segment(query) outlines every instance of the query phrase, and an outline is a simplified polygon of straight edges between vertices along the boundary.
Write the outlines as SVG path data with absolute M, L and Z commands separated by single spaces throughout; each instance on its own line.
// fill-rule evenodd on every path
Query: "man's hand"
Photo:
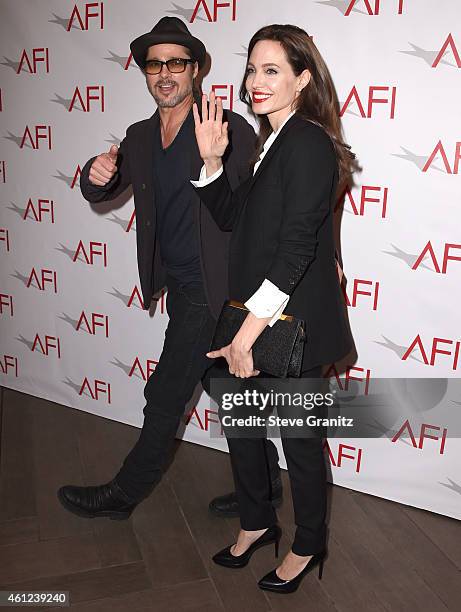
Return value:
M 335 258 L 336 263 L 336 267 L 338 276 L 339 282 L 341 285 L 344 275 L 344 273 L 342 268 L 340 264 L 339 263 L 338 259 Z
M 89 175 L 89 179 L 92 184 L 99 186 L 105 186 L 110 181 L 117 171 L 116 160 L 117 162 L 118 148 L 116 145 L 112 145 L 108 153 L 103 153 L 97 156 L 90 169 Z

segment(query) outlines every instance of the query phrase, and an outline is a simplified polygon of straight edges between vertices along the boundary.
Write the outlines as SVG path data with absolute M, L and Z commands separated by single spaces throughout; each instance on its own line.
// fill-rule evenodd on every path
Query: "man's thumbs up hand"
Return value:
M 118 147 L 114 144 L 110 147 L 109 153 L 108 153 L 110 157 L 112 162 L 115 164 L 117 160 L 118 151 Z
M 115 145 L 111 145 L 109 152 L 98 155 L 91 166 L 89 174 L 89 179 L 92 184 L 99 186 L 105 186 L 110 181 L 117 171 L 117 167 L 116 165 L 118 153 L 118 147 Z

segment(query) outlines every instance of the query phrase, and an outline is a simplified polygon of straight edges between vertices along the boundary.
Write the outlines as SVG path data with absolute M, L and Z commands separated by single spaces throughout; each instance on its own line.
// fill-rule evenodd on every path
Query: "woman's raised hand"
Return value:
M 207 94 L 202 94 L 202 117 L 200 118 L 198 111 L 197 104 L 194 102 L 193 110 L 195 125 L 195 132 L 200 154 L 206 165 L 208 162 L 216 164 L 223 155 L 229 142 L 227 130 L 228 126 L 228 122 L 222 123 L 223 113 L 222 101 L 220 97 L 216 98 L 215 93 L 211 92 L 209 98 L 209 105 L 207 105 Z

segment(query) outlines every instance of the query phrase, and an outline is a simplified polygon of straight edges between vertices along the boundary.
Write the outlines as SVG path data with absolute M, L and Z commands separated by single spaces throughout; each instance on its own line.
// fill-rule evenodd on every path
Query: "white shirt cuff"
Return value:
M 245 302 L 245 306 L 258 318 L 265 318 L 271 316 L 272 318 L 268 325 L 272 327 L 279 318 L 288 301 L 290 296 L 282 291 L 268 279 L 265 279 L 257 291 Z
M 196 181 L 191 180 L 192 185 L 196 187 L 203 187 L 207 185 L 217 179 L 222 174 L 223 170 L 223 165 L 214 173 L 210 177 L 206 177 L 206 168 L 204 164 L 201 169 L 200 175 L 198 180 Z

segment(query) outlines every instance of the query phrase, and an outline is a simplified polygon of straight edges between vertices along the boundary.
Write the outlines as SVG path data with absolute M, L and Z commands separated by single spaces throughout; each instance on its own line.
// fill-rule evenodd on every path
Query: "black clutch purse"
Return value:
M 299 377 L 301 370 L 305 339 L 304 322 L 301 320 L 289 315 L 282 314 L 272 327 L 267 326 L 254 343 L 252 349 L 254 368 L 271 375 L 282 378 L 288 376 Z M 244 321 L 249 311 L 242 303 L 234 301 L 228 301 L 224 305 L 217 323 L 210 350 L 214 351 L 230 344 Z

